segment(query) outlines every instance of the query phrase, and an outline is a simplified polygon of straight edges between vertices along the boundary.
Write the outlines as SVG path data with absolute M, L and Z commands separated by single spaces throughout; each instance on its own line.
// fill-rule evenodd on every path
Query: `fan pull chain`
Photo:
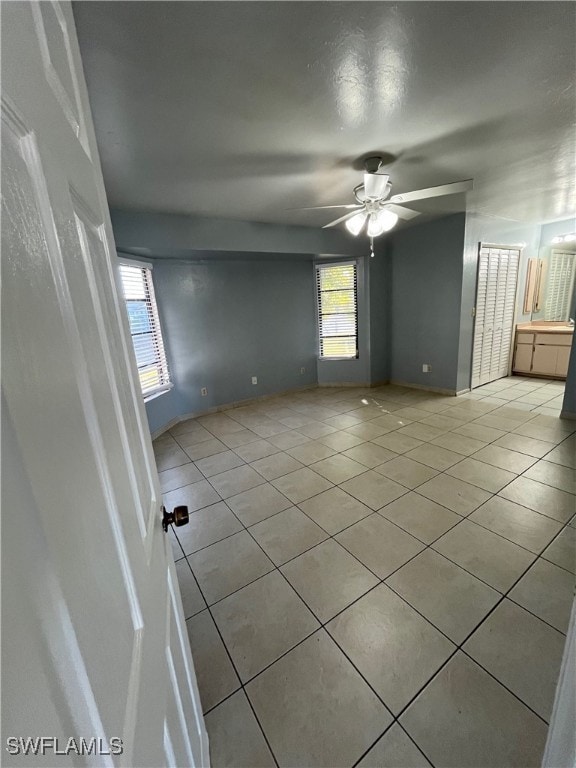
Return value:
M 375 256 L 373 243 L 374 241 L 373 237 L 370 237 L 370 252 L 371 250 L 370 257 L 372 258 Z

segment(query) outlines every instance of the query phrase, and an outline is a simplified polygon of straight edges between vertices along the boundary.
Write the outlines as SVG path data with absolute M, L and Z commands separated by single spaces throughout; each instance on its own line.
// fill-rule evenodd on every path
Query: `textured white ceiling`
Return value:
M 319 226 L 336 217 L 332 212 L 295 211 L 291 208 L 352 202 L 352 188 L 362 180 L 358 158 L 380 151 L 396 157 L 389 167 L 394 193 L 474 177 L 473 205 L 483 214 L 536 223 L 572 216 L 575 208 L 575 138 L 576 4 L 566 2 L 106 2 L 75 2 L 74 9 L 110 205 L 144 211 L 185 213 L 259 221 Z M 463 195 L 413 204 L 414 208 L 433 215 L 463 208 Z

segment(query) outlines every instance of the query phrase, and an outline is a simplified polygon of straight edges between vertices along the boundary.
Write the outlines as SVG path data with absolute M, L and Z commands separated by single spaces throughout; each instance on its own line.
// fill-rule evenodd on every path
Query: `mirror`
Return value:
M 530 259 L 528 263 L 524 299 L 524 312 L 531 315 L 531 321 L 568 322 L 570 318 L 574 319 L 576 314 L 576 295 L 575 286 L 576 264 L 576 243 L 569 242 L 542 246 L 539 251 L 539 258 Z

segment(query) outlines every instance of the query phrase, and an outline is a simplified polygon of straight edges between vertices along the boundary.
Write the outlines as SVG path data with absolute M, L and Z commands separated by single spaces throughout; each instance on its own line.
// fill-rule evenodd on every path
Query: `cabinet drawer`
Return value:
M 518 332 L 516 340 L 518 344 L 533 344 L 534 340 L 534 333 L 526 333 Z
M 536 333 L 535 343 L 541 345 L 570 346 L 572 343 L 572 333 L 561 334 L 559 333 Z

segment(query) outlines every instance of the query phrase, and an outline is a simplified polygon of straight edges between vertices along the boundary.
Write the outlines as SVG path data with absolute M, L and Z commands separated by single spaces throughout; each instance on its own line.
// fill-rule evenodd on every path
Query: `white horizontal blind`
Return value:
M 520 253 L 519 248 L 491 247 L 482 245 L 479 255 L 474 336 L 471 386 L 476 387 L 507 375 L 514 318 L 515 301 Z
M 557 250 L 552 250 L 547 286 L 544 319 L 548 321 L 562 321 L 568 319 L 574 283 L 574 278 L 576 259 L 576 254 Z
M 320 358 L 329 359 L 358 357 L 357 317 L 357 273 L 356 264 L 324 265 L 317 266 L 318 313 Z
M 168 369 L 160 326 L 152 281 L 152 272 L 151 268 L 121 263 L 120 271 L 139 376 L 143 395 L 148 396 L 167 388 L 170 384 Z

